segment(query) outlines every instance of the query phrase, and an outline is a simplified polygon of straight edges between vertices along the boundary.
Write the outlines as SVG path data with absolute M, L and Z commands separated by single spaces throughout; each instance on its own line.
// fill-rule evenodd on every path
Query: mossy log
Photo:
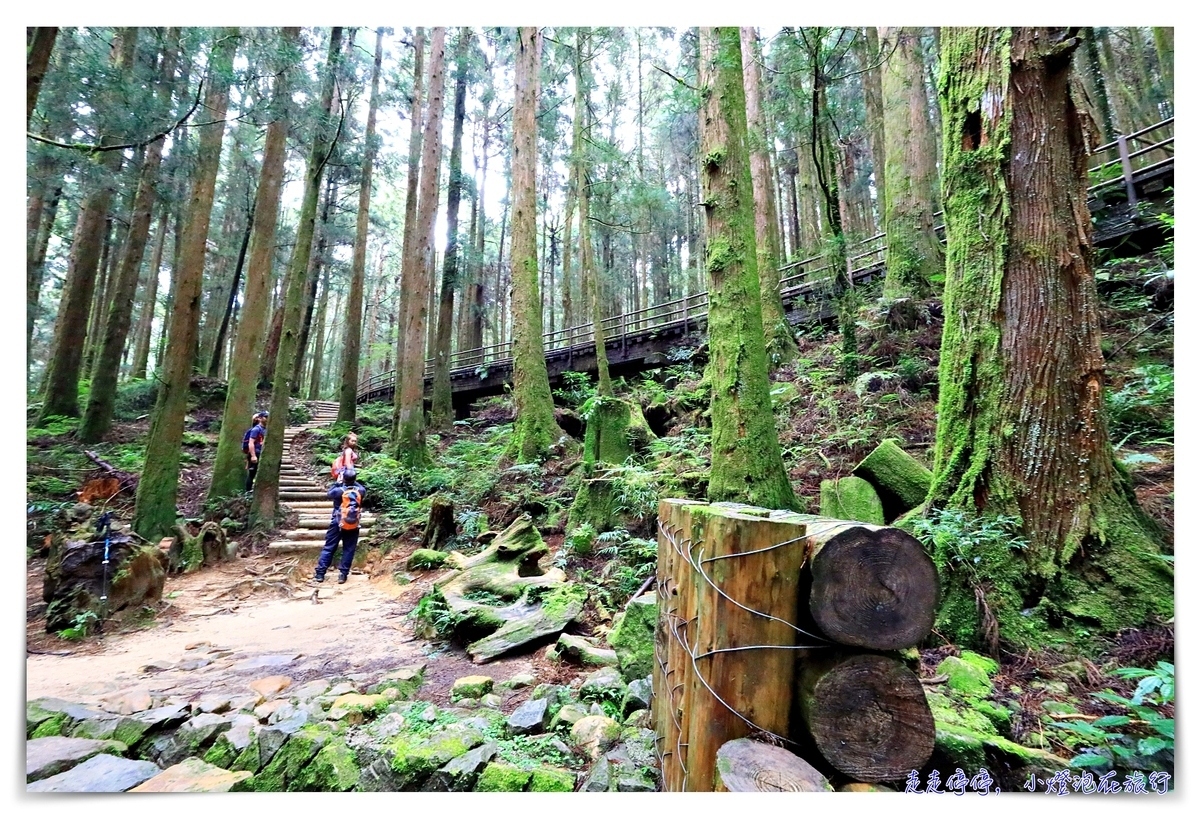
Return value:
M 109 540 L 109 562 L 107 569 L 103 564 L 105 547 L 103 538 L 85 541 L 75 540 L 52 544 L 43 576 L 43 599 L 48 605 L 46 615 L 46 632 L 56 632 L 73 625 L 77 615 L 89 611 L 99 616 L 108 615 L 123 609 L 161 600 L 165 574 L 164 566 L 155 548 L 139 544 L 126 534 L 115 531 Z M 108 597 L 102 604 L 101 596 Z
M 602 476 L 582 479 L 568 513 L 566 530 L 571 531 L 582 525 L 591 525 L 598 534 L 618 528 L 619 521 L 613 494 L 613 479 Z
M 523 645 L 560 632 L 582 612 L 585 591 L 566 581 L 565 573 L 560 568 L 542 569 L 538 562 L 549 553 L 530 517 L 525 513 L 478 555 L 467 557 L 456 551 L 448 555 L 447 564 L 458 569 L 435 582 L 457 622 L 455 633 L 458 638 L 472 641 L 465 647 L 474 662 L 486 662 Z M 504 605 L 489 604 L 470 597 L 484 594 L 504 600 Z
M 422 548 L 440 551 L 454 538 L 457 532 L 454 516 L 454 506 L 453 501 L 446 497 L 440 495 L 433 497 L 422 543 Z
M 921 769 L 933 752 L 935 730 L 933 717 L 919 678 L 899 660 L 878 654 L 851 654 L 830 650 L 803 652 L 797 660 L 798 683 L 795 695 L 803 723 L 819 752 L 839 772 L 863 782 L 875 782 L 902 779 L 912 770 Z
M 229 558 L 227 536 L 219 524 L 213 521 L 203 523 L 197 535 L 192 535 L 184 524 L 176 525 L 175 530 L 177 535 L 168 553 L 168 570 L 182 572 L 197 571 L 200 567 L 214 565 Z
M 876 525 L 884 525 L 885 521 L 883 506 L 878 494 L 872 485 L 864 479 L 852 475 L 834 480 L 822 480 L 820 487 L 820 515 L 831 518 L 856 521 Z
M 900 447 L 898 439 L 890 438 L 883 441 L 855 467 L 853 473 L 869 481 L 879 493 L 886 520 L 890 521 L 923 503 L 929 491 L 932 481 L 932 472 Z
M 783 748 L 745 738 L 728 741 L 720 747 L 717 753 L 716 776 L 713 789 L 717 792 L 829 792 L 833 790 L 827 779 L 805 760 Z
M 646 421 L 639 405 L 629 401 L 612 397 L 597 397 L 595 405 L 586 423 L 583 456 L 584 465 L 589 467 L 595 464 L 623 465 L 635 453 L 644 449 L 655 436 Z

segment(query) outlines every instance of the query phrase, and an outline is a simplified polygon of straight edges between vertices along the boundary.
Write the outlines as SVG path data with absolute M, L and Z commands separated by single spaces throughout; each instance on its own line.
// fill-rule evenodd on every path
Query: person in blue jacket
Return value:
M 333 556 L 340 543 L 342 547 L 338 584 L 343 584 L 347 581 L 358 541 L 363 499 L 366 492 L 365 486 L 357 482 L 356 472 L 351 468 L 346 468 L 343 472 L 339 483 L 334 484 L 327 493 L 333 504 L 330 527 L 327 532 L 324 546 L 319 557 L 312 583 L 324 582 L 325 575 L 333 560 Z
M 264 411 L 257 413 L 253 416 L 253 426 L 244 434 L 242 450 L 246 458 L 247 476 L 245 487 L 246 492 L 252 491 L 262 450 L 264 444 L 269 413 Z

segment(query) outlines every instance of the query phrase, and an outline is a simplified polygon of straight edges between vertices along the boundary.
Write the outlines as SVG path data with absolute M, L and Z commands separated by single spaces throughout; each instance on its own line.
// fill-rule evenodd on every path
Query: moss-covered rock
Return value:
M 58 736 L 64 734 L 64 730 L 70 723 L 68 717 L 64 714 L 58 712 L 39 722 L 27 738 L 39 738 L 47 736 Z M 124 741 L 119 737 L 113 736 L 120 741 Z
M 589 715 L 578 720 L 573 726 L 570 734 L 572 743 L 590 758 L 594 759 L 614 744 L 620 737 L 622 729 L 621 725 L 612 719 L 602 715 Z
M 657 620 L 657 596 L 653 593 L 646 593 L 633 600 L 624 611 L 615 618 L 612 630 L 607 634 L 607 640 L 616 652 L 621 675 L 628 682 L 651 674 L 654 660 L 654 631 Z
M 476 792 L 523 792 L 532 777 L 532 772 L 511 765 L 498 762 L 491 762 L 484 769 L 478 779 L 474 788 Z
M 294 781 L 288 788 L 292 791 L 346 792 L 353 788 L 362 774 L 355 752 L 344 741 L 336 740 L 327 744 L 318 751 L 310 763 L 302 768 Z
M 627 687 L 616 668 L 606 667 L 593 672 L 586 677 L 580 688 L 579 694 L 581 701 L 608 702 L 618 706 L 623 700 L 627 691 Z
M 471 698 L 477 699 L 491 692 L 495 683 L 491 677 L 482 675 L 474 675 L 456 679 L 452 686 L 450 693 L 450 701 L 457 701 L 462 699 Z
M 943 660 L 936 669 L 937 675 L 946 675 L 948 678 L 946 683 L 949 689 L 965 698 L 970 697 L 981 698 L 992 694 L 992 685 L 987 673 L 977 665 L 958 657 L 950 656 Z
M 309 725 L 294 733 L 274 755 L 268 764 L 247 783 L 247 789 L 262 792 L 279 792 L 297 789 L 299 780 L 304 769 L 319 751 L 329 740 L 331 735 L 328 730 Z
M 380 711 L 388 704 L 389 700 L 386 696 L 379 694 L 366 694 L 348 693 L 340 696 L 335 699 L 329 709 L 329 718 L 334 721 L 343 720 L 352 724 L 360 724 Z
M 619 527 L 620 517 L 617 508 L 612 478 L 603 476 L 582 479 L 568 513 L 566 529 L 570 532 L 586 525 L 599 534 Z
M 429 570 L 442 567 L 446 563 L 447 553 L 426 548 L 422 548 L 414 551 L 406 562 L 406 568 L 410 570 Z
M 532 771 L 527 788 L 528 792 L 572 792 L 574 788 L 575 778 L 569 771 L 558 768 L 542 767 Z
M 484 738 L 479 731 L 452 726 L 423 737 L 403 733 L 389 744 L 386 751 L 392 756 L 391 767 L 398 788 L 408 791 L 419 789 L 421 784 L 436 770 L 482 743 Z
M 885 521 L 883 506 L 878 494 L 873 486 L 864 479 L 852 475 L 834 480 L 822 480 L 820 487 L 820 515 L 836 519 L 862 522 L 874 525 L 883 525 Z

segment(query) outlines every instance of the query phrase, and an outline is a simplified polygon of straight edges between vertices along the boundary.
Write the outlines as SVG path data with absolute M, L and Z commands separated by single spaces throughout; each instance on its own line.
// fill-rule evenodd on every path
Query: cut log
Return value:
M 807 605 L 813 621 L 828 639 L 845 645 L 875 650 L 897 650 L 918 644 L 932 630 L 939 593 L 937 569 L 919 541 L 900 529 L 775 511 L 771 517 L 804 523 L 809 562 L 804 579 L 809 589 Z
M 932 472 L 900 447 L 898 439 L 890 438 L 883 441 L 854 468 L 854 474 L 867 480 L 876 488 L 882 501 L 886 520 L 890 521 L 923 503 L 932 482 Z
M 872 485 L 862 478 L 853 475 L 834 480 L 822 480 L 820 487 L 820 514 L 825 517 L 877 525 L 883 525 L 885 521 L 883 506 L 878 494 Z
M 783 748 L 745 738 L 728 741 L 718 749 L 714 792 L 830 792 L 834 790 L 825 777 L 805 760 Z
M 838 771 L 854 779 L 865 782 L 900 780 L 924 765 L 932 755 L 935 732 L 933 717 L 918 677 L 899 660 L 878 654 L 850 654 L 829 650 L 803 652 L 798 660 L 798 681 L 796 696 L 804 725 L 821 755 Z
M 453 501 L 446 497 L 440 495 L 433 497 L 422 543 L 422 548 L 440 551 L 456 536 L 456 525 L 454 517 L 454 506 Z

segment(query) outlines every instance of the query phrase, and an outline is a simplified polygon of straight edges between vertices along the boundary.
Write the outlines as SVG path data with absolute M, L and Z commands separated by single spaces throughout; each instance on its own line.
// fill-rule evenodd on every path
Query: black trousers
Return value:
M 339 567 L 339 572 L 344 575 L 350 572 L 359 536 L 359 529 L 343 529 L 336 523 L 331 523 L 326 535 L 325 544 L 320 554 L 316 568 L 315 575 L 317 579 L 323 579 L 333 560 L 333 556 L 340 542 L 342 548 L 342 554 Z
M 245 487 L 245 491 L 248 492 L 252 491 L 254 481 L 256 476 L 258 465 L 258 460 L 251 461 L 248 455 L 246 458 L 247 470 L 247 475 Z

